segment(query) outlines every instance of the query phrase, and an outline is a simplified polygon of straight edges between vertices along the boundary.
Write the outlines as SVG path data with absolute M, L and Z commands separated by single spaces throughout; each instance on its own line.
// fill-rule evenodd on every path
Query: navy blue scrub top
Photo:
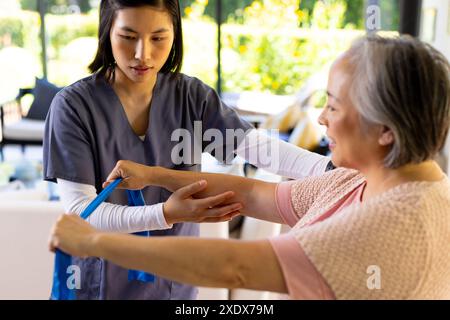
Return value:
M 89 76 L 61 90 L 54 98 L 46 121 L 44 144 L 44 180 L 55 182 L 57 178 L 95 186 L 98 194 L 102 189 L 101 185 L 119 160 L 129 160 L 150 166 L 159 166 L 181 170 L 200 171 L 200 165 L 190 163 L 174 164 L 171 158 L 172 150 L 181 141 L 171 141 L 172 131 L 182 128 L 194 133 L 194 121 L 201 121 L 203 133 L 209 129 L 218 129 L 226 136 L 225 129 L 241 129 L 245 131 L 252 129 L 251 125 L 239 118 L 236 112 L 223 104 L 215 91 L 197 79 L 181 74 L 177 77 L 159 72 L 153 92 L 148 127 L 144 141 L 137 136 L 130 125 L 121 102 L 110 84 L 102 78 L 95 75 Z M 96 258 L 81 259 L 73 258 L 81 271 L 81 289 L 77 291 L 77 299 L 196 299 L 197 288 L 157 277 L 155 283 L 145 283 L 137 281 L 128 281 L 128 271 L 107 261 Z M 159 236 L 173 235 L 188 236 L 199 236 L 199 224 L 182 223 L 174 225 L 170 230 L 152 231 L 152 235 Z M 171 193 L 163 188 L 149 187 L 143 190 L 145 201 L 149 205 L 166 201 Z M 116 190 L 107 201 L 111 203 L 123 205 L 127 204 L 126 193 L 122 190 Z M 227 151 L 235 149 L 241 140 L 235 139 L 231 148 L 223 144 L 223 161 L 234 155 Z M 203 149 L 211 142 L 201 144 Z

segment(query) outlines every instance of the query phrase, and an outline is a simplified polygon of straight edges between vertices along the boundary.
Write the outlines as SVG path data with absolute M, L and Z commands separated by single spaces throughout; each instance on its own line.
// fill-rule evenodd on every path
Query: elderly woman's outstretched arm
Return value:
M 113 181 L 118 178 L 123 178 L 123 182 L 119 186 L 119 188 L 132 189 L 142 189 L 150 185 L 162 187 L 174 192 L 183 188 L 201 189 L 195 194 L 195 198 L 209 198 L 228 191 L 232 191 L 233 195 L 224 203 L 222 202 L 217 204 L 223 205 L 231 203 L 241 203 L 243 208 L 239 211 L 244 215 L 263 220 L 279 223 L 284 223 L 278 213 L 276 203 L 276 195 L 275 195 L 277 184 L 265 182 L 258 180 L 229 175 L 173 170 L 160 167 L 150 167 L 142 165 L 129 161 L 119 161 L 105 182 L 104 187 Z M 171 211 L 170 207 L 171 203 L 167 202 L 164 205 L 164 211 Z M 195 184 L 205 180 L 206 183 L 203 188 Z M 181 216 L 179 220 L 183 220 Z M 174 221 L 166 221 L 170 223 Z
M 230 288 L 242 288 L 286 293 L 287 291 L 283 275 L 275 254 L 268 240 L 250 241 L 203 239 L 188 237 L 147 237 L 99 232 L 79 217 L 75 215 L 62 215 L 54 227 L 50 239 L 50 248 L 53 252 L 57 248 L 76 256 L 83 257 L 94 256 L 103 258 L 128 269 L 141 270 L 180 282 L 200 286 Z

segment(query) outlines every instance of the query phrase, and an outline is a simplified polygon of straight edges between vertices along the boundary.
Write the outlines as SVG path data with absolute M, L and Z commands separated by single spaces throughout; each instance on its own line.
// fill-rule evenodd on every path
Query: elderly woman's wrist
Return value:
M 161 167 L 153 166 L 149 167 L 146 167 L 145 178 L 145 182 L 147 186 L 159 186 L 160 184 L 161 178 L 160 180 L 161 173 L 160 171 Z
M 152 167 L 148 167 L 148 170 L 146 174 L 147 179 L 146 182 L 147 185 L 158 186 L 160 187 L 167 188 L 168 169 L 162 167 L 156 166 Z

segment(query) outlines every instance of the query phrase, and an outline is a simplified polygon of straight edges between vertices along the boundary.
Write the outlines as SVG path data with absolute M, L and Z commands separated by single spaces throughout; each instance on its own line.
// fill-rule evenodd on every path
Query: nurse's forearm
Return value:
M 148 181 L 148 185 L 154 185 L 163 187 L 171 191 L 175 191 L 183 187 L 202 180 L 207 180 L 207 189 L 197 194 L 200 198 L 212 196 L 232 190 L 235 194 L 227 203 L 234 203 L 238 202 L 243 205 L 242 214 L 263 220 L 279 223 L 284 223 L 278 213 L 275 200 L 275 192 L 277 184 L 236 176 L 220 174 L 194 172 L 188 171 L 172 170 L 160 167 L 150 167 L 147 173 Z
M 318 176 L 324 174 L 331 160 L 330 158 L 306 150 L 284 141 L 278 138 L 272 137 L 268 135 L 262 130 L 252 129 L 246 136 L 236 150 L 236 154 L 250 163 L 269 172 L 295 179 L 299 179 L 312 176 Z M 267 155 L 273 155 L 268 158 Z M 275 150 L 276 154 L 272 154 Z
M 98 234 L 93 239 L 88 249 L 89 255 L 101 257 L 126 268 L 145 271 L 166 278 L 180 282 L 198 286 L 229 288 L 242 288 L 283 292 L 287 291 L 282 273 L 274 252 L 268 240 L 252 241 L 198 239 L 187 237 L 154 237 L 146 238 L 127 235 L 113 234 Z
M 156 230 L 169 229 L 173 226 L 168 225 L 164 215 L 162 203 L 144 206 L 138 206 L 134 207 L 118 205 L 110 203 L 102 203 L 86 220 L 97 229 L 108 232 L 133 233 L 150 230 Z M 60 194 L 61 202 L 66 213 L 73 213 L 80 215 L 95 198 L 97 196 L 95 187 L 91 185 L 77 183 L 57 178 L 57 182 L 60 187 Z

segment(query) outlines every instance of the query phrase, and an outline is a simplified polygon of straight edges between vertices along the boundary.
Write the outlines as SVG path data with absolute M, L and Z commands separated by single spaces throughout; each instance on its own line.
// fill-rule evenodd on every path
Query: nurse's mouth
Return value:
M 152 68 L 148 67 L 142 67 L 138 66 L 140 67 L 131 67 L 132 71 L 137 75 L 141 75 L 140 76 L 145 74 L 149 72 Z

